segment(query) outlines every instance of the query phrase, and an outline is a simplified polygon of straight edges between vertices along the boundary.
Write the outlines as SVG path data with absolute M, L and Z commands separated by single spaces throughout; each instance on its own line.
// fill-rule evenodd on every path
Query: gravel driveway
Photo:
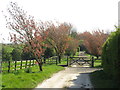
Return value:
M 66 67 L 65 70 L 60 71 L 52 76 L 52 77 L 46 80 L 45 80 L 36 87 L 37 88 L 68 88 L 66 89 L 73 88 L 93 88 L 93 87 L 90 80 L 89 76 L 89 72 L 90 73 L 99 69 L 94 68 L 84 67 L 78 67 L 72 66 L 74 67 Z

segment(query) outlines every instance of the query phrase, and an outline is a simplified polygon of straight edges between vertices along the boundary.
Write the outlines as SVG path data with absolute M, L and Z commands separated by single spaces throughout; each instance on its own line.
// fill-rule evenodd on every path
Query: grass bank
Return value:
M 102 68 L 102 60 L 95 60 L 94 63 L 94 67 L 97 68 Z
M 43 65 L 43 71 L 41 72 L 39 72 L 39 69 L 37 65 L 36 65 L 32 67 L 30 68 L 32 69 L 26 70 L 30 73 L 26 73 L 24 70 L 20 70 L 13 73 L 6 73 L 2 74 L 2 88 L 33 88 L 35 87 L 44 80 L 50 78 L 53 74 L 54 73 L 58 72 L 59 71 L 64 69 L 64 67 L 58 66 L 54 64 L 50 65 Z
M 106 74 L 105 74 L 103 70 L 99 70 L 101 71 L 96 71 L 90 74 L 91 81 L 95 89 L 96 88 L 118 88 L 118 86 L 120 88 L 120 86 L 117 85 L 116 82 L 111 78 L 113 77 L 110 77 Z

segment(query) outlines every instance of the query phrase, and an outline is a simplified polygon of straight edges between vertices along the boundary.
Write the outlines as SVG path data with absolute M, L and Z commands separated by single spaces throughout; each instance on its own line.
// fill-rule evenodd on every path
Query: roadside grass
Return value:
M 2 89 L 2 74 L 0 72 L 0 90 Z
M 108 88 L 118 88 L 119 87 L 120 89 L 120 86 L 116 84 L 116 82 L 112 79 L 113 78 L 109 76 L 105 73 L 104 72 L 103 70 L 97 70 L 97 71 L 90 73 L 90 77 L 92 84 L 94 88 L 105 88 L 103 89 Z M 102 60 L 95 60 L 94 63 L 94 68 L 102 68 L 102 64 L 101 66 Z
M 61 59 L 61 63 L 58 63 L 58 65 L 67 65 L 67 57 L 62 57 Z
M 90 75 L 91 81 L 93 85 L 94 88 L 118 88 L 118 86 L 117 86 L 115 81 L 113 81 L 112 77 L 107 76 L 107 74 L 105 74 L 103 70 L 99 70 L 99 71 L 92 72 Z M 120 89 L 120 86 L 119 87 Z
M 95 60 L 94 63 L 94 67 L 97 68 L 102 68 L 102 60 Z
M 43 65 L 43 71 L 40 72 L 38 66 L 36 65 L 32 67 L 31 68 L 30 73 L 26 73 L 23 69 L 21 70 L 15 71 L 17 72 L 10 73 L 6 73 L 2 74 L 2 88 L 34 88 L 40 83 L 44 80 L 50 78 L 53 74 L 54 73 L 58 72 L 59 71 L 64 69 L 64 67 L 58 66 L 54 64 L 50 65 Z

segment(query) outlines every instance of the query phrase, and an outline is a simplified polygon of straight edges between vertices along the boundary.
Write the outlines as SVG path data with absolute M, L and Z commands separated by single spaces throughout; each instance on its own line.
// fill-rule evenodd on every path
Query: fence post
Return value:
M 94 67 L 94 57 L 92 57 L 91 66 L 92 67 Z
M 46 58 L 44 56 L 44 63 L 46 63 Z
M 69 63 L 68 62 L 68 55 L 67 58 L 67 67 Z
M 22 59 L 21 62 L 20 69 L 22 69 Z
M 29 68 L 31 65 L 31 61 L 30 59 Z
M 56 66 L 57 64 L 57 56 L 56 58 Z
M 33 66 L 34 64 L 34 58 L 33 60 Z
M 10 61 L 8 61 L 8 74 L 10 71 Z
M 27 59 L 26 62 L 25 68 L 27 68 Z
M 48 64 L 50 64 L 50 57 L 48 60 Z
M 16 70 L 16 65 L 17 61 L 15 59 L 15 72 Z

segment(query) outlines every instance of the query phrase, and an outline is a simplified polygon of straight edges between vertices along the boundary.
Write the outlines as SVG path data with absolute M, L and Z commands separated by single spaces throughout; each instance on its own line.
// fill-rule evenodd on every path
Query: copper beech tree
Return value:
M 46 40 L 46 41 L 49 45 L 50 46 L 53 48 L 54 48 L 55 51 L 57 56 L 58 56 L 58 60 L 60 64 L 61 62 L 61 56 L 66 52 L 64 51 L 68 48 L 69 42 L 68 44 L 69 40 L 69 37 L 70 31 L 72 27 L 72 25 L 67 23 L 57 23 L 57 25 L 56 25 L 52 23 L 48 29 L 46 29 L 46 31 L 48 34 Z
M 43 36 L 42 33 L 42 31 L 43 33 L 46 27 L 47 29 L 47 23 L 39 22 L 38 24 L 35 20 L 34 17 L 30 16 L 27 16 L 25 11 L 21 9 L 20 8 L 16 3 L 12 3 L 11 1 L 10 6 L 10 8 L 8 8 L 8 11 L 11 17 L 12 18 L 6 19 L 7 21 L 7 27 L 16 32 L 16 34 L 10 34 L 11 38 L 11 42 L 12 41 L 15 43 L 23 43 L 24 45 L 24 51 L 29 52 L 30 52 L 35 56 L 36 60 L 38 63 L 40 71 L 42 71 L 42 62 L 41 55 L 44 53 L 46 45 L 44 42 L 44 41 L 46 37 L 47 36 Z
M 81 34 L 80 33 L 80 37 L 83 41 L 84 39 L 83 43 L 85 47 L 86 47 L 90 54 L 91 53 L 93 55 L 94 55 L 98 58 L 102 53 L 102 46 L 103 44 L 106 40 L 108 36 L 108 34 L 105 34 L 103 30 L 101 31 L 102 30 L 98 30 L 94 31 L 92 33 L 88 32 L 85 32 Z

